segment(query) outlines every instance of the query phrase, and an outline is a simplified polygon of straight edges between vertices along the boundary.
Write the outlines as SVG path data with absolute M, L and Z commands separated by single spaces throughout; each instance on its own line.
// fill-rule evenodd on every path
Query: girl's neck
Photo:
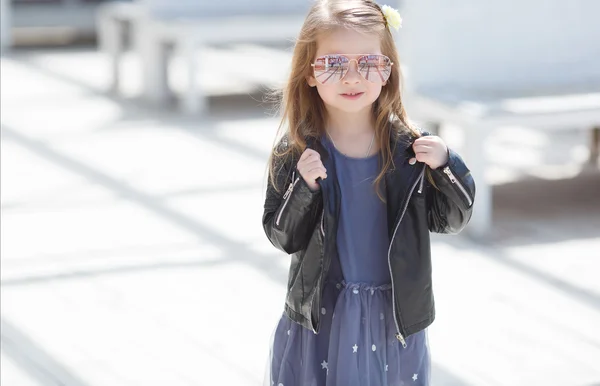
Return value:
M 353 113 L 329 111 L 325 129 L 334 137 L 341 137 L 352 138 L 364 136 L 366 133 L 371 134 L 375 131 L 375 126 L 374 118 L 369 110 Z
M 326 124 L 326 129 L 337 150 L 348 156 L 360 158 L 376 153 L 379 149 L 375 140 L 374 143 L 375 127 L 374 119 L 369 110 L 368 114 L 362 113 L 354 113 L 328 114 L 328 118 Z

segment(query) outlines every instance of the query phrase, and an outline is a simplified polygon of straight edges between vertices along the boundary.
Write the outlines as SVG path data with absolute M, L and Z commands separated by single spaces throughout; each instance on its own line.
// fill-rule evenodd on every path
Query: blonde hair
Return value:
M 281 189 L 275 183 L 275 172 L 277 161 L 291 155 L 297 159 L 306 148 L 306 137 L 319 138 L 324 133 L 326 120 L 325 106 L 315 87 L 310 87 L 307 82 L 307 77 L 312 76 L 312 65 L 317 51 L 317 38 L 322 34 L 340 28 L 346 28 L 369 34 L 379 34 L 382 53 L 390 58 L 393 63 L 391 74 L 379 97 L 373 104 L 372 112 L 375 123 L 376 138 L 382 155 L 382 168 L 374 183 L 379 197 L 385 202 L 379 187 L 387 171 L 394 166 L 390 138 L 398 138 L 398 134 L 406 131 L 416 137 L 420 136 L 419 131 L 409 124 L 401 99 L 401 86 L 402 78 L 398 54 L 393 37 L 388 27 L 383 13 L 379 5 L 370 0 L 317 0 L 310 10 L 304 22 L 294 47 L 291 70 L 288 80 L 281 94 L 279 107 L 282 117 L 277 137 L 285 136 L 286 147 L 275 145 L 269 161 L 269 176 L 275 189 Z

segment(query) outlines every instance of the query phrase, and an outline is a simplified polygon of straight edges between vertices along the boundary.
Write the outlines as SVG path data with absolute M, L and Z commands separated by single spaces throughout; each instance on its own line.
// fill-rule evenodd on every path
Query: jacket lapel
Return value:
M 418 169 L 417 164 L 411 166 L 409 163 L 410 158 L 414 157 L 412 146 L 414 139 L 407 136 L 403 136 L 395 140 L 392 138 L 392 144 L 394 164 L 385 177 L 386 198 L 387 204 L 388 230 L 388 235 L 391 240 L 394 231 L 407 195 L 410 188 L 418 176 Z
M 418 177 L 419 173 L 418 164 L 410 165 L 409 160 L 415 155 L 411 147 L 415 139 L 407 135 L 390 139 L 393 152 L 394 164 L 390 170 L 385 174 L 385 194 L 387 203 L 388 235 L 391 240 L 391 238 L 410 187 Z M 307 139 L 307 147 L 316 151 L 320 154 L 323 164 L 327 170 L 330 177 L 324 180 L 319 180 L 324 198 L 327 202 L 324 203 L 327 215 L 336 218 L 339 214 L 339 185 L 335 176 L 335 165 L 331 156 L 320 140 L 311 137 Z

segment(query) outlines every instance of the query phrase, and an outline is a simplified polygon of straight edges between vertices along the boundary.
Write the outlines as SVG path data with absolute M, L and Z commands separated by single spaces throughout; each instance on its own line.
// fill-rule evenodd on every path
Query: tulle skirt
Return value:
M 302 327 L 283 315 L 274 331 L 269 367 L 265 384 L 273 386 L 401 386 L 405 385 L 424 386 L 429 385 L 430 375 L 430 357 L 426 330 L 407 337 L 406 348 L 395 338 L 396 328 L 393 316 L 391 285 L 372 287 L 359 283 L 347 283 L 343 282 L 327 282 L 324 288 L 321 315 L 321 328 L 318 335 Z

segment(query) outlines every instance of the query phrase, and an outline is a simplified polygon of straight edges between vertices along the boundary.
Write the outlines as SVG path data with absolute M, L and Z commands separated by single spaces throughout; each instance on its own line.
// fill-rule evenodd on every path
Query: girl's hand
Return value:
M 416 161 L 426 163 L 431 169 L 435 169 L 447 163 L 448 159 L 448 148 L 444 141 L 439 136 L 426 136 L 416 139 L 413 145 L 413 149 L 415 153 Z M 415 162 L 415 157 L 410 160 L 411 164 Z
M 327 178 L 326 170 L 320 158 L 319 153 L 311 149 L 306 149 L 301 157 L 296 167 L 311 191 L 316 191 L 320 189 L 320 185 L 315 180 L 320 177 L 323 179 Z

